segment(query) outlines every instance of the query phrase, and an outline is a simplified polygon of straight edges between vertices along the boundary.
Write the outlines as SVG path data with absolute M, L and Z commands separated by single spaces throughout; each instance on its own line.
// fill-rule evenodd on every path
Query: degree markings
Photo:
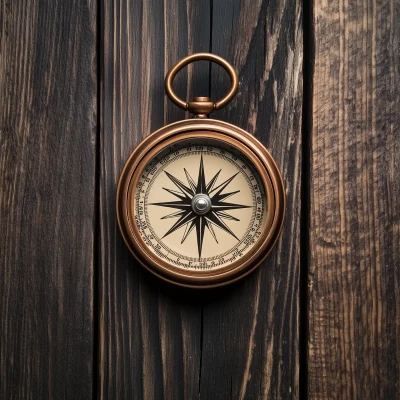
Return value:
M 265 214 L 265 197 L 261 181 L 258 177 L 255 168 L 245 161 L 238 151 L 230 146 L 225 148 L 211 144 L 199 143 L 192 140 L 178 146 L 170 147 L 166 152 L 155 157 L 144 169 L 138 184 L 135 200 L 136 223 L 144 241 L 157 255 L 175 266 L 187 269 L 212 269 L 224 266 L 237 260 L 246 253 L 257 241 Z M 216 157 L 226 160 L 235 165 L 237 169 L 247 181 L 253 199 L 253 203 L 249 225 L 245 233 L 235 245 L 227 251 L 212 257 L 204 258 L 189 257 L 181 254 L 165 245 L 149 223 L 149 212 L 148 197 L 153 185 L 162 171 L 166 170 L 168 165 L 183 157 L 188 157 L 201 154 Z M 220 180 L 215 186 L 224 181 Z M 221 232 L 218 237 L 222 238 Z

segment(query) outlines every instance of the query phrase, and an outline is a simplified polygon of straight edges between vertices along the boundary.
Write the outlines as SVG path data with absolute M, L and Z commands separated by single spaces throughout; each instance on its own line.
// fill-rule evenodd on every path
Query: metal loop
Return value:
M 187 65 L 195 61 L 204 60 L 215 62 L 225 69 L 229 75 L 231 82 L 231 88 L 227 95 L 222 99 L 214 103 L 214 109 L 219 110 L 230 102 L 238 90 L 238 85 L 239 83 L 237 74 L 233 67 L 224 59 L 216 55 L 209 53 L 195 53 L 184 58 L 174 65 L 165 77 L 165 89 L 168 96 L 176 105 L 186 110 L 188 109 L 188 103 L 179 98 L 172 89 L 172 82 L 178 72 Z

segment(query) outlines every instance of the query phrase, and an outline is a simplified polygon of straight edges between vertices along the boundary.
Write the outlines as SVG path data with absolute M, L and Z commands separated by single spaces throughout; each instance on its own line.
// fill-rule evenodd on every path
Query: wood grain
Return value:
M 300 228 L 299 224 L 301 179 L 302 64 L 303 60 L 302 7 L 299 1 L 267 1 L 243 2 L 234 0 L 222 1 L 213 0 L 212 51 L 232 62 L 239 73 L 240 87 L 238 94 L 229 106 L 214 116 L 237 125 L 254 134 L 270 150 L 282 172 L 287 194 L 286 219 L 282 236 L 269 258 L 259 269 L 243 281 L 215 293 L 204 303 L 201 363 L 200 397 L 207 399 L 286 399 L 299 397 L 298 323 Z M 227 87 L 227 77 L 222 69 L 212 66 L 212 98 L 221 98 Z
M 309 278 L 309 393 L 311 399 L 399 399 L 400 387 L 400 261 L 399 207 L 400 183 L 398 171 L 400 166 L 400 81 L 399 64 L 400 30 L 399 26 L 400 10 L 399 1 L 343 1 L 332 3 L 316 0 L 314 4 L 315 65 L 312 114 L 313 118 L 311 153 L 310 265 Z
M 99 389 L 101 398 L 225 399 L 230 398 L 298 398 L 298 302 L 300 179 L 301 175 L 300 132 L 302 104 L 302 10 L 299 2 L 258 2 L 256 6 L 235 1 L 225 2 L 186 2 L 178 0 L 172 2 L 148 1 L 140 2 L 106 1 L 104 13 L 104 70 L 102 96 L 101 177 L 101 275 L 99 285 L 100 324 Z M 287 220 L 282 239 L 273 254 L 263 267 L 243 282 L 223 289 L 201 292 L 172 288 L 148 275 L 130 256 L 117 230 L 115 218 L 115 188 L 123 163 L 142 138 L 164 124 L 183 118 L 185 114 L 167 101 L 163 92 L 163 78 L 171 65 L 184 56 L 197 51 L 208 51 L 211 44 L 213 51 L 233 63 L 240 73 L 241 88 L 236 100 L 216 117 L 236 124 L 255 133 L 272 152 L 283 172 L 288 194 Z M 212 96 L 219 97 L 228 85 L 228 78 L 212 67 L 212 81 L 208 81 L 208 63 L 198 64 L 182 74 L 175 85 L 180 96 L 207 95 L 210 87 Z
M 100 9 L 94 1 L 19 0 L 0 4 L 0 399 L 87 399 L 93 397 L 116 399 L 273 399 L 299 398 L 299 328 L 300 213 L 308 198 L 301 198 L 303 79 L 303 13 L 301 1 L 177 0 L 102 0 Z M 400 180 L 397 172 L 400 166 L 400 58 L 400 8 L 397 0 L 341 0 L 337 3 L 314 0 L 312 28 L 315 47 L 313 75 L 310 179 L 308 375 L 310 399 L 396 399 L 400 392 Z M 115 188 L 122 167 L 133 148 L 154 129 L 188 116 L 165 98 L 163 84 L 165 74 L 175 62 L 190 53 L 210 50 L 231 62 L 240 73 L 240 90 L 231 105 L 213 116 L 253 132 L 273 154 L 283 174 L 288 198 L 286 224 L 278 245 L 264 265 L 241 282 L 219 289 L 200 292 L 174 288 L 157 280 L 138 266 L 122 242 L 115 220 Z M 210 94 L 215 99 L 223 96 L 228 87 L 228 78 L 220 68 L 204 62 L 190 66 L 179 74 L 174 85 L 181 98 Z M 96 209 L 96 177 L 99 190 L 99 216 Z M 97 117 L 100 121 L 100 142 L 97 148 Z M 101 115 L 96 114 L 99 93 Z M 96 176 L 96 151 L 100 166 Z
M 105 0 L 103 13 L 104 51 L 103 57 L 102 96 L 100 227 L 101 268 L 99 283 L 99 397 L 114 399 L 192 399 L 198 397 L 201 325 L 201 312 L 197 296 L 161 283 L 138 265 L 127 249 L 121 237 L 116 223 L 115 206 L 116 185 L 123 165 L 134 148 L 144 137 L 165 124 L 184 118 L 186 113 L 167 101 L 164 92 L 164 77 L 173 64 L 188 54 L 209 49 L 210 29 L 210 13 L 209 4 L 205 2 L 175 0 L 166 2 L 155 0 L 115 1 Z M 209 90 L 208 69 L 208 65 L 189 67 L 178 75 L 175 88 L 178 94 L 185 98 L 188 90 L 195 90 L 207 95 Z
M 94 219 L 96 111 L 96 4 L 92 1 L 20 1 L 1 1 L 0 10 L 0 219 L 0 399 L 89 399 L 92 394 L 93 344 L 93 294 L 92 290 Z

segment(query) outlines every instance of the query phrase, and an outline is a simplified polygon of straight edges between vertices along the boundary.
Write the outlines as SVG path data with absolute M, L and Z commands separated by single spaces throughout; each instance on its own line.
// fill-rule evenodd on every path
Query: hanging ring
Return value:
M 184 58 L 174 65 L 165 77 L 165 89 L 168 96 L 176 105 L 185 110 L 188 110 L 196 114 L 199 109 L 203 114 L 208 114 L 215 110 L 219 110 L 230 102 L 235 95 L 238 89 L 239 82 L 237 73 L 230 63 L 218 56 L 210 53 L 195 53 Z M 195 97 L 193 102 L 188 103 L 179 98 L 172 89 L 172 82 L 176 75 L 182 68 L 191 63 L 200 60 L 205 60 L 215 62 L 225 69 L 229 75 L 231 82 L 231 88 L 225 97 L 215 103 L 206 98 Z

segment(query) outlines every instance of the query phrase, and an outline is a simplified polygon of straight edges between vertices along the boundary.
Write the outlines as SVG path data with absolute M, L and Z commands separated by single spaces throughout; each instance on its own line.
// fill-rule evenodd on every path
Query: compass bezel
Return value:
M 157 276 L 169 282 L 183 286 L 195 288 L 206 288 L 224 285 L 242 278 L 258 267 L 261 262 L 266 258 L 276 242 L 282 229 L 285 210 L 285 193 L 282 178 L 274 160 L 270 154 L 258 140 L 244 130 L 225 122 L 211 119 L 203 120 L 193 119 L 179 122 L 165 126 L 150 135 L 141 142 L 133 152 L 123 168 L 118 185 L 116 207 L 118 223 L 124 240 L 131 252 L 141 265 Z M 221 141 L 236 148 L 248 158 L 258 172 L 267 193 L 266 219 L 262 233 L 255 244 L 244 256 L 228 266 L 212 270 L 196 270 L 180 268 L 168 263 L 152 251 L 144 242 L 135 223 L 134 208 L 134 199 L 137 182 L 142 172 L 152 158 L 161 151 L 177 142 L 189 138 L 207 138 Z

